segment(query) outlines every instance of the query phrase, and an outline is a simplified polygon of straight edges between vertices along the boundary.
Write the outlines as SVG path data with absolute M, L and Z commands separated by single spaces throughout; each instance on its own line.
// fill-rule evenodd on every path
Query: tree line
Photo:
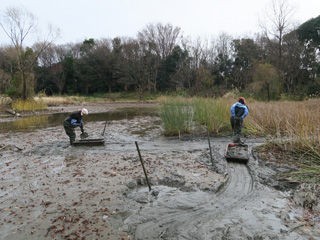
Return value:
M 27 36 L 29 29 L 24 27 L 33 26 L 31 21 L 28 25 L 20 24 L 21 28 L 17 27 L 14 20 L 25 21 L 30 20 L 30 16 L 25 16 L 20 12 L 13 14 L 18 9 L 11 9 L 13 15 L 8 14 L 9 25 L 1 22 L 0 26 L 5 31 L 11 28 L 11 32 L 5 32 L 13 44 L 0 47 L 0 92 L 15 97 L 27 98 L 38 92 L 44 92 L 49 95 L 54 94 L 77 94 L 90 95 L 98 93 L 106 93 L 128 91 L 136 91 L 142 99 L 144 93 L 171 92 L 180 91 L 191 95 L 218 96 L 235 89 L 239 91 L 264 100 L 279 99 L 282 95 L 299 96 L 318 96 L 320 92 L 319 63 L 320 29 L 320 16 L 312 19 L 293 29 L 288 29 L 287 21 L 279 20 L 284 11 L 274 12 L 275 27 L 267 29 L 253 38 L 234 38 L 224 33 L 220 34 L 217 38 L 210 41 L 198 39 L 192 40 L 183 36 L 181 29 L 170 24 L 149 24 L 137 34 L 136 38 L 119 37 L 111 39 L 86 39 L 82 42 L 59 45 L 55 45 L 53 41 L 45 41 L 36 43 L 31 47 L 23 46 L 23 36 Z

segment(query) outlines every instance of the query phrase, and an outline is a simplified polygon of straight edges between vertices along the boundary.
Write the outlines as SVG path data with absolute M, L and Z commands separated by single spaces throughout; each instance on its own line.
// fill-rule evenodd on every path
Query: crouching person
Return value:
M 84 134 L 83 121 L 82 119 L 83 115 L 88 115 L 88 111 L 85 107 L 80 110 L 72 113 L 64 120 L 63 125 L 66 133 L 69 137 L 71 146 L 74 142 L 76 137 L 75 130 L 76 127 L 80 127 L 82 134 Z

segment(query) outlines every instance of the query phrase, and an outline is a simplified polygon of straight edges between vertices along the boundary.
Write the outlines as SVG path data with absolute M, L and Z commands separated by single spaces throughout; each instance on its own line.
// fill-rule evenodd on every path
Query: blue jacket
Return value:
M 237 102 L 233 104 L 230 109 L 231 117 L 236 117 L 236 108 L 239 108 L 243 110 L 241 116 L 237 116 L 240 117 L 242 119 L 243 119 L 248 115 L 249 111 L 248 107 L 246 105 L 239 102 Z
M 69 117 L 65 119 L 67 120 L 66 121 L 70 123 L 71 124 L 73 128 L 78 127 L 80 127 L 81 131 L 83 131 L 83 122 L 82 118 L 81 111 L 79 111 L 71 113 Z

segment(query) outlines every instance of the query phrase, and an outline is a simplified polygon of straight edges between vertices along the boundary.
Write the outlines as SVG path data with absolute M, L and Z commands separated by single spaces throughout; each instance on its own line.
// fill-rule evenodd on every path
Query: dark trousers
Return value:
M 63 124 L 66 134 L 69 136 L 70 142 L 71 145 L 75 140 L 76 136 L 74 127 L 67 121 L 65 120 L 63 123 Z
M 230 120 L 231 126 L 233 131 L 234 141 L 235 142 L 240 142 L 240 137 L 243 124 L 243 119 L 236 117 L 231 117 Z

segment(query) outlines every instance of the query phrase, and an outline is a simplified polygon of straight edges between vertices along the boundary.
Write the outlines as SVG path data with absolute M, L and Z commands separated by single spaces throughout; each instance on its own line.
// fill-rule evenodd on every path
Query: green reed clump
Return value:
M 202 125 L 206 126 L 209 132 L 219 133 L 228 129 L 229 125 L 229 120 L 230 116 L 229 111 L 230 105 L 228 101 L 224 99 L 216 99 L 198 98 L 194 98 L 193 101 L 194 116 L 195 121 Z
M 32 111 L 43 110 L 47 109 L 47 105 L 40 99 L 39 100 L 29 99 L 24 100 L 20 99 L 13 101 L 11 105 L 13 109 L 14 109 L 17 111 Z
M 189 102 L 182 98 L 163 98 L 161 101 L 162 104 L 160 110 L 160 117 L 161 117 L 164 129 L 164 135 L 169 136 L 179 135 L 185 133 L 190 133 L 192 127 L 193 115 L 193 111 L 191 106 Z
M 161 105 L 160 117 L 161 117 L 163 123 L 165 135 L 178 135 L 182 133 L 189 133 L 195 125 L 202 126 L 206 127 L 208 131 L 218 134 L 224 131 L 230 130 L 229 113 L 230 104 L 228 100 L 222 99 L 217 99 L 197 98 L 189 99 L 178 97 L 177 98 L 171 97 L 164 97 L 160 99 Z

